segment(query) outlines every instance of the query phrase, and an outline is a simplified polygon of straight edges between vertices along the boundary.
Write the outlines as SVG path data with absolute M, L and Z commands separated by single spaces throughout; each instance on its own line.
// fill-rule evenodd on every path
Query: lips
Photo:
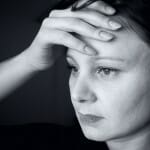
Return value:
M 78 112 L 79 119 L 81 123 L 88 124 L 93 124 L 98 122 L 103 119 L 105 119 L 103 117 L 90 114 L 83 114 Z

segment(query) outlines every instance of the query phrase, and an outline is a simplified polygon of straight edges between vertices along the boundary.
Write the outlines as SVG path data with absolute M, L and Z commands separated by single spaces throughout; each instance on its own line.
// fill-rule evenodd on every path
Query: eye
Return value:
M 105 67 L 98 67 L 97 71 L 96 71 L 98 74 L 99 75 L 102 77 L 106 78 L 107 77 L 113 77 L 119 73 L 119 70 L 117 69 Z
M 70 71 L 72 72 L 70 73 L 74 73 L 78 72 L 78 68 L 76 66 L 68 64 L 67 67 L 69 70 Z

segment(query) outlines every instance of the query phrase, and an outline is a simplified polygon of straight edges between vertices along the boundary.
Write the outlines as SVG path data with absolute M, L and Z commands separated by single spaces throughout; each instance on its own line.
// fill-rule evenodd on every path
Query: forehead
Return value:
M 82 37 L 77 36 L 88 45 L 97 51 L 98 55 L 98 56 L 105 57 L 116 57 L 127 60 L 129 61 L 135 59 L 133 58 L 139 59 L 137 58 L 144 54 L 145 54 L 148 52 L 150 52 L 149 48 L 145 42 L 141 40 L 141 38 L 134 32 L 130 30 L 123 30 L 121 31 L 113 32 L 116 38 L 113 40 L 109 42 L 103 42 L 101 41 L 88 38 L 82 36 Z M 75 52 L 70 49 L 69 49 L 67 53 L 67 55 L 71 55 L 71 56 L 79 58 L 80 57 L 76 55 L 84 55 L 78 52 Z

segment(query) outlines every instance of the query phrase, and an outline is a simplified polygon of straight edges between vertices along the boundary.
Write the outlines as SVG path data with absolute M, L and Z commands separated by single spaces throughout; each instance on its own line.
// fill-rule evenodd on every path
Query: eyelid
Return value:
M 78 68 L 78 66 L 73 63 L 72 63 L 68 61 L 67 62 L 67 68 L 70 69 L 74 68 Z
M 99 71 L 103 71 L 107 69 L 111 72 L 113 72 L 117 73 L 121 71 L 121 70 L 116 68 L 110 67 L 109 67 L 100 66 L 96 68 L 96 72 Z
M 72 66 L 76 66 L 75 67 L 79 68 L 79 66 L 72 58 L 68 57 L 66 57 L 67 64 L 68 64 Z
M 114 67 L 104 66 L 98 66 L 97 69 L 104 69 L 117 70 L 121 70 L 119 69 Z
M 125 67 L 122 63 L 112 62 L 102 61 L 98 61 L 100 62 L 95 62 L 96 69 L 97 68 L 99 67 L 108 68 L 121 70 Z
M 68 63 L 75 63 L 75 62 L 72 58 L 68 57 L 66 57 L 67 64 Z
M 67 65 L 72 66 L 76 66 L 76 65 L 73 61 L 69 60 L 67 60 Z

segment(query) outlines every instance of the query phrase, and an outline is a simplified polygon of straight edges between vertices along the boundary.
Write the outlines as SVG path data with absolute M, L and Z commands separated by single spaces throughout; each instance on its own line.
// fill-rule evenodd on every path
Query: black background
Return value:
M 0 104 L 0 144 L 1 148 L 8 149 L 43 149 L 41 150 L 50 149 L 92 149 L 96 149 L 99 143 L 91 141 L 85 139 L 76 120 L 73 108 L 71 104 L 68 85 L 68 80 L 69 74 L 66 68 L 66 63 L 64 58 L 61 58 L 54 67 L 46 71 L 40 73 L 35 76 L 26 83 L 12 94 L 5 98 Z M 0 9 L 0 61 L 3 61 L 18 54 L 27 48 L 31 43 L 38 31 L 40 27 L 42 20 L 49 14 L 51 10 L 56 8 L 60 0 L 1 0 Z M 101 146 L 101 150 L 105 147 Z
M 57 63 L 54 67 L 44 72 L 42 72 L 35 76 L 29 81 L 0 103 L 0 124 L 20 124 L 24 123 L 45 122 L 56 123 L 66 125 L 72 125 L 74 116 L 74 114 L 70 99 L 68 87 L 68 71 L 65 65 L 65 61 L 62 57 Z M 43 18 L 49 15 L 51 9 L 55 9 L 58 4 L 59 0 L 20 0 L 8 0 L 4 1 L 1 1 L 0 16 L 1 21 L 0 26 L 0 62 L 6 59 L 14 56 L 18 54 L 27 48 L 31 43 L 39 29 Z

